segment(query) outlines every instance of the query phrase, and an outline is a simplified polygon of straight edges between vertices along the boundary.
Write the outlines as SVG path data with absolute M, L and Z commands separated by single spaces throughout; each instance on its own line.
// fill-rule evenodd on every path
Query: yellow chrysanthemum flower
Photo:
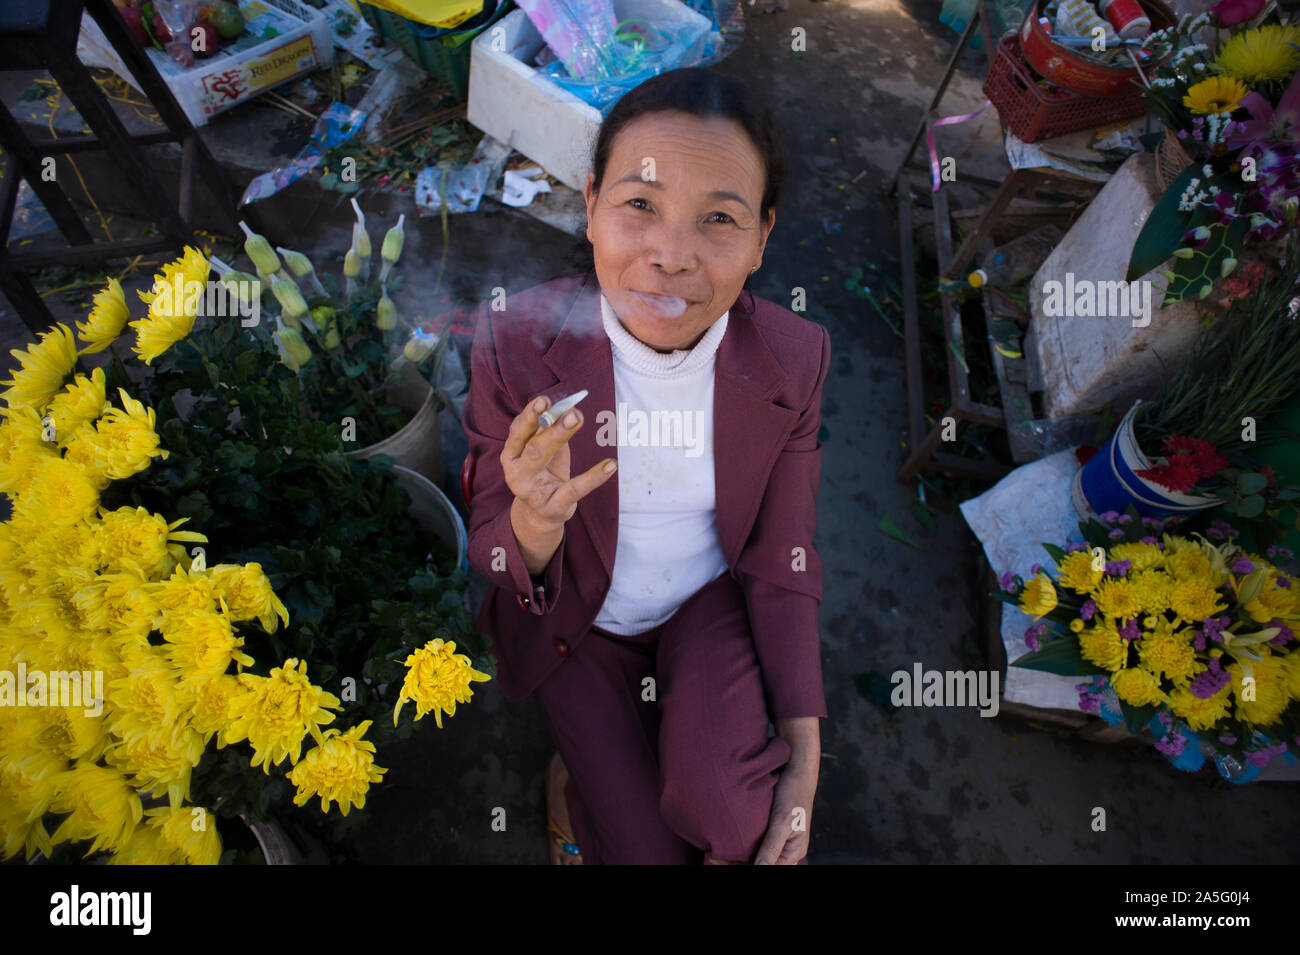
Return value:
M 168 545 L 173 542 L 207 542 L 206 536 L 196 532 L 176 530 L 189 519 L 184 518 L 168 523 L 162 516 L 150 513 L 145 507 L 120 507 L 112 512 L 101 509 L 100 537 L 106 572 L 115 573 L 125 569 L 124 561 L 130 561 L 147 576 L 153 578 L 169 573 L 174 566 L 168 564 L 176 559 Z
M 198 732 L 204 734 L 205 742 L 215 733 L 219 733 L 230 721 L 231 701 L 243 692 L 243 688 L 235 676 L 223 674 L 205 682 L 197 689 L 195 702 L 191 714 L 191 725 Z M 226 744 L 219 736 L 216 744 L 220 749 Z
M 134 654 L 128 663 L 128 676 L 107 683 L 107 696 L 112 707 L 110 725 L 113 733 L 130 745 L 142 738 L 148 738 L 158 726 L 172 726 L 180 721 L 182 713 L 188 710 L 192 698 L 183 692 L 177 676 L 170 666 L 163 650 L 150 646 L 146 650 Z
M 52 754 L 30 753 L 19 759 L 8 758 L 0 759 L 0 798 L 7 799 L 11 809 L 23 808 L 26 814 L 20 819 L 23 825 L 38 821 L 48 809 L 57 792 L 62 774 L 67 769 L 67 761 Z
M 1287 691 L 1292 698 L 1300 699 L 1300 651 L 1293 650 L 1281 657 L 1283 666 L 1283 674 L 1285 678 Z
M 1158 568 L 1164 563 L 1165 556 L 1161 550 L 1153 544 L 1138 542 L 1116 544 L 1111 547 L 1108 556 L 1108 560 L 1117 562 L 1126 560 L 1130 562 L 1130 577 L 1137 572 Z
M 20 498 L 27 493 L 37 469 L 37 460 L 59 457 L 56 445 L 43 439 L 45 431 L 39 412 L 29 407 L 21 407 L 4 410 L 5 420 L 0 426 L 0 490 L 15 498 Z
M 121 334 L 130 316 L 121 283 L 114 277 L 109 277 L 107 286 L 94 296 L 94 306 L 86 322 L 77 324 L 79 336 L 86 345 L 82 353 L 94 353 L 104 350 Z
M 1045 573 L 1040 572 L 1026 582 L 1020 596 L 1019 606 L 1023 612 L 1037 619 L 1050 612 L 1057 606 L 1058 600 L 1056 592 L 1051 580 Z
M 129 324 L 137 330 L 137 340 L 132 347 L 138 356 L 147 366 L 174 344 L 188 336 L 192 330 L 198 313 L 199 299 L 194 290 L 201 291 L 210 271 L 210 265 L 199 250 L 186 246 L 183 258 L 163 266 L 163 273 L 156 275 L 152 291 L 138 293 L 141 299 L 150 305 L 148 317 Z
M 92 707 L 87 701 L 83 707 L 57 706 L 42 706 L 34 709 L 33 721 L 39 728 L 39 744 L 50 753 L 66 760 L 95 761 L 102 755 L 110 743 L 107 727 L 101 718 L 87 714 L 87 709 Z
M 73 603 L 91 627 L 110 633 L 120 647 L 148 636 L 160 612 L 151 593 L 151 584 L 137 571 L 129 568 L 123 572 L 100 575 L 75 593 Z
M 256 562 L 251 562 L 241 565 L 221 564 L 211 567 L 208 572 L 215 584 L 216 592 L 226 603 L 232 620 L 236 622 L 257 619 L 268 633 L 275 633 L 279 625 L 277 617 L 287 626 L 289 621 L 287 609 L 276 595 L 260 564 Z
M 166 727 L 156 727 L 153 733 L 137 737 L 130 742 L 118 743 L 109 748 L 105 755 L 106 761 L 130 780 L 131 784 L 139 790 L 157 795 L 166 792 L 171 806 L 179 806 L 189 795 L 191 775 L 204 754 L 204 737 L 188 727 Z
M 1227 609 L 1227 604 L 1222 601 L 1218 592 L 1206 583 L 1199 580 L 1185 580 L 1176 582 L 1170 592 L 1170 608 L 1181 620 L 1191 623 L 1198 623 L 1211 616 L 1216 616 Z
M 41 333 L 40 341 L 24 350 L 15 349 L 10 352 L 20 363 L 20 369 L 14 372 L 13 378 L 0 383 L 10 386 L 1 395 L 10 408 L 26 406 L 41 412 L 55 395 L 63 388 L 65 379 L 73 370 L 77 356 L 76 344 L 71 330 L 61 322 L 46 332 Z
M 1288 79 L 1300 66 L 1300 52 L 1290 44 L 1300 44 L 1300 26 L 1274 24 L 1243 31 L 1232 36 L 1222 45 L 1216 58 L 1216 64 L 1228 76 L 1252 85 L 1262 81 Z
M 1104 569 L 1100 568 L 1094 569 L 1095 562 L 1092 553 L 1086 550 L 1077 550 L 1065 555 L 1059 566 L 1059 584 L 1081 594 L 1089 594 L 1101 581 L 1104 575 Z
M 124 847 L 110 857 L 107 864 L 112 865 L 177 865 L 184 864 L 184 859 L 172 844 L 164 840 L 161 830 L 155 826 L 146 824 L 137 827 Z
M 1270 571 L 1256 597 L 1243 605 L 1242 609 L 1256 622 L 1267 623 L 1275 619 L 1288 620 L 1296 618 L 1300 611 L 1300 590 L 1293 581 L 1290 587 L 1278 587 L 1277 581 L 1280 574 L 1275 569 Z
M 300 807 L 313 798 L 320 797 L 322 812 L 328 812 L 331 801 L 337 801 L 342 815 L 347 816 L 353 805 L 363 809 L 370 783 L 381 782 L 386 769 L 374 765 L 374 744 L 361 739 L 372 723 L 368 720 L 342 734 L 336 729 L 326 730 L 323 741 L 307 753 L 286 776 L 298 789 L 293 802 Z
M 438 727 L 442 729 L 441 716 L 443 712 L 454 716 L 456 703 L 468 702 L 472 697 L 471 682 L 490 680 L 489 676 L 473 669 L 467 655 L 455 653 L 456 644 L 437 638 L 412 652 L 403 663 L 408 669 L 394 713 L 394 726 L 397 725 L 399 712 L 405 701 L 412 700 L 417 706 L 416 720 L 433 711 Z M 1051 582 L 1044 576 L 1047 588 L 1051 588 Z M 1055 606 L 1055 594 L 1053 589 L 1051 605 Z
M 148 588 L 153 601 L 165 618 L 183 619 L 194 613 L 213 610 L 218 606 L 217 584 L 207 571 L 193 571 L 186 567 L 177 566 L 170 577 L 165 580 L 150 584 Z
M 60 446 L 66 446 L 82 426 L 94 422 L 112 407 L 106 396 L 106 382 L 103 368 L 94 368 L 89 376 L 78 374 L 71 383 L 53 397 L 46 412 L 53 428 L 55 442 Z
M 1111 672 L 1119 670 L 1126 666 L 1129 645 L 1120 635 L 1114 624 L 1108 620 L 1094 618 L 1094 625 L 1078 635 L 1080 653 L 1084 659 Z
M 1120 700 L 1135 706 L 1144 706 L 1163 702 L 1167 702 L 1167 695 L 1161 691 L 1158 680 L 1146 669 L 1139 667 L 1131 667 L 1122 669 L 1111 674 L 1110 680 Z
M 1171 550 L 1166 553 L 1164 568 L 1167 573 L 1176 580 L 1180 581 L 1200 579 L 1205 580 L 1216 586 L 1223 581 L 1215 577 L 1211 560 L 1200 546 L 1191 545 Z
M 303 740 L 309 733 L 319 743 L 322 739 L 320 726 L 331 722 L 335 716 L 327 711 L 342 709 L 339 698 L 310 683 L 306 675 L 306 661 L 290 657 L 282 667 L 272 668 L 269 678 L 243 673 L 237 677 L 245 691 L 230 700 L 230 722 L 223 732 L 223 740 L 227 745 L 247 739 L 255 751 L 250 765 L 259 766 L 269 775 L 269 765 L 281 763 L 287 756 L 294 765 L 300 760 Z
M 1099 611 L 1116 620 L 1125 620 L 1132 619 L 1142 614 L 1143 608 L 1140 600 L 1131 583 L 1125 579 L 1115 578 L 1107 578 L 1096 588 L 1093 599 Z
M 1154 630 L 1144 635 L 1137 645 L 1139 657 L 1143 666 L 1155 675 L 1167 677 L 1176 684 L 1181 684 L 1191 679 L 1199 669 L 1194 648 L 1190 639 L 1191 630 L 1175 631 L 1174 626 L 1163 618 L 1158 621 Z
M 1131 575 L 1127 578 L 1132 590 L 1145 613 L 1158 614 L 1169 609 L 1174 580 L 1164 571 L 1156 569 L 1146 569 Z
M 187 806 L 172 806 L 147 810 L 148 827 L 159 832 L 163 846 L 170 850 L 171 855 L 182 863 L 193 865 L 218 865 L 222 849 L 215 816 L 201 807 Z
M 66 459 L 84 469 L 90 476 L 101 475 L 109 481 L 127 478 L 147 468 L 154 457 L 167 458 L 170 453 L 160 447 L 160 439 L 155 430 L 156 412 L 128 395 L 123 389 L 118 389 L 124 408 L 112 408 L 94 425 L 87 424 L 79 428 L 68 448 Z
M 1170 707 L 1174 715 L 1185 721 L 1192 730 L 1198 732 L 1212 730 L 1218 723 L 1229 715 L 1231 691 L 1229 686 L 1225 685 L 1219 692 L 1208 698 L 1203 699 L 1194 695 L 1188 687 L 1178 687 L 1170 692 Z
M 1291 697 L 1289 692 L 1287 675 L 1279 658 L 1269 656 L 1262 660 L 1250 662 L 1251 674 L 1254 680 L 1253 691 L 1248 692 L 1244 680 L 1246 675 L 1241 664 L 1234 662 L 1226 668 L 1232 677 L 1231 688 L 1237 704 L 1236 716 L 1258 726 L 1267 726 L 1275 722 L 1289 704 Z
M 82 762 L 67 773 L 52 804 L 52 811 L 69 814 L 50 839 L 55 844 L 70 840 L 91 842 L 86 855 L 102 850 L 117 851 L 125 846 L 143 815 L 143 808 L 139 797 L 125 777 L 113 770 Z
M 1248 87 L 1240 80 L 1231 76 L 1212 76 L 1191 86 L 1183 98 L 1183 103 L 1193 114 L 1207 115 L 1230 112 L 1236 109 L 1240 102 L 1249 92 Z
M 223 614 L 212 611 L 203 611 L 181 618 L 172 618 L 164 627 L 162 633 L 172 665 L 180 671 L 182 685 L 203 683 L 215 677 L 225 674 L 233 661 L 243 666 L 251 666 L 254 662 L 253 658 L 240 650 L 245 641 L 234 634 L 230 620 Z
M 100 489 L 84 471 L 68 460 L 54 456 L 35 459 L 35 470 L 28 488 L 15 505 L 14 512 L 16 516 L 42 520 L 48 525 L 67 525 L 93 517 L 98 506 Z

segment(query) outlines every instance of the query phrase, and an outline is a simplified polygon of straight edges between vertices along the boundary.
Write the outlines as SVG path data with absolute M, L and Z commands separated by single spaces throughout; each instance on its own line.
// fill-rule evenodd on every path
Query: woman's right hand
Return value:
M 515 496 L 512 517 L 519 511 L 530 532 L 546 535 L 559 530 L 576 512 L 578 501 L 606 482 L 616 469 L 616 460 L 608 457 L 576 477 L 570 477 L 570 453 L 568 442 L 583 424 L 583 416 L 577 408 L 571 409 L 556 423 L 545 429 L 538 429 L 540 414 L 552 405 L 548 397 L 543 396 L 533 400 L 512 422 L 500 459 L 506 483 Z

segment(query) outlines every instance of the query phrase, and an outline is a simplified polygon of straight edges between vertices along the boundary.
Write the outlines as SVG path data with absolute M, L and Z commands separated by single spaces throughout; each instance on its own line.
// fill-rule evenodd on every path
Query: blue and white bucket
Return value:
M 1079 469 L 1072 486 L 1072 502 L 1081 519 L 1094 518 L 1107 511 L 1126 512 L 1131 503 L 1140 516 L 1158 518 L 1192 514 L 1221 504 L 1220 498 L 1194 495 L 1173 491 L 1137 475 L 1136 471 L 1150 468 L 1154 466 L 1138 445 L 1133 429 L 1133 420 L 1142 400 L 1137 399 L 1106 443 Z

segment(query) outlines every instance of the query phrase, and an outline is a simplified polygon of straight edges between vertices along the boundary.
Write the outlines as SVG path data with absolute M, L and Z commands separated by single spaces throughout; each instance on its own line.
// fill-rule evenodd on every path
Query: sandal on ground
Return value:
M 548 830 L 550 837 L 562 853 L 573 858 L 574 862 L 580 864 L 582 860 L 580 850 L 570 833 L 565 832 L 555 821 L 551 796 L 553 787 L 552 782 L 556 764 L 561 765 L 558 754 L 547 769 L 546 790 L 546 799 L 548 823 Z

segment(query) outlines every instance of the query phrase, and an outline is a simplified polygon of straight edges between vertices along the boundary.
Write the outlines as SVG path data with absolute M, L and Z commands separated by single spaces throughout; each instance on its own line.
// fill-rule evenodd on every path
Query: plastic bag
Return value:
M 535 75 L 557 85 L 605 113 L 625 93 L 653 76 L 672 69 L 700 65 L 711 33 L 712 20 L 683 4 L 675 8 L 672 15 L 651 21 L 645 18 L 629 18 L 612 26 L 607 34 L 602 12 L 595 21 L 567 20 L 585 39 L 574 42 L 570 31 L 559 27 L 552 21 L 546 21 L 553 34 L 561 37 L 560 46 L 550 46 L 558 58 Z M 579 0 L 537 0 L 538 4 L 562 21 L 569 13 L 569 3 Z M 589 29 L 592 22 L 602 24 L 595 29 Z
M 187 68 L 193 65 L 196 57 L 193 47 L 193 39 L 191 31 L 198 22 L 201 5 L 200 0 L 153 0 L 153 7 L 172 36 L 171 40 L 164 44 L 164 51 L 179 64 Z

